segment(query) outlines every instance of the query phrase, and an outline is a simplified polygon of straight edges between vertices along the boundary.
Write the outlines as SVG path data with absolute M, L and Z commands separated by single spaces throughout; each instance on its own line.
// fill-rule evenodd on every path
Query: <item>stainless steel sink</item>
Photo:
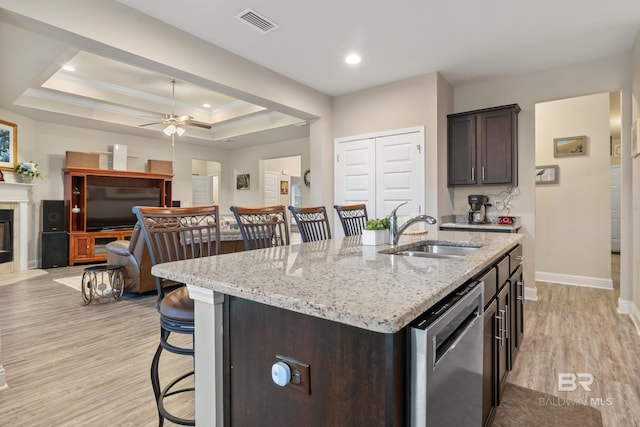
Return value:
M 462 258 L 480 248 L 483 245 L 469 242 L 457 244 L 446 242 L 424 241 L 414 243 L 391 248 L 380 251 L 380 253 L 396 255 L 433 258 L 452 259 Z

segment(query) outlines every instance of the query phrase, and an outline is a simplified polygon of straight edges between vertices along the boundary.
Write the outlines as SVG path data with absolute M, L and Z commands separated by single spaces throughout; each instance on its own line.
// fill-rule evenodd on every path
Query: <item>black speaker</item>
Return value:
M 64 212 L 64 200 L 42 200 L 42 232 L 59 232 L 65 230 L 64 219 L 65 219 Z
M 59 232 L 45 232 L 41 233 L 41 249 L 42 269 L 68 266 L 68 236 L 66 232 L 61 231 Z

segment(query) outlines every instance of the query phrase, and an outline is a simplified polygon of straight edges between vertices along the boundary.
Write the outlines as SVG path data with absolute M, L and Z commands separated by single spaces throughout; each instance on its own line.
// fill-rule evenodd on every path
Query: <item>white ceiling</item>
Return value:
M 588 1 L 582 0 L 540 0 L 533 2 L 506 0 L 467 1 L 369 0 L 270 0 L 180 0 L 107 0 L 121 3 L 327 94 L 335 96 L 414 76 L 437 71 L 454 86 L 505 76 L 530 72 L 631 51 L 640 27 L 640 7 L 637 0 Z M 185 136 L 190 141 L 225 148 L 231 148 L 307 136 L 308 128 L 302 119 L 219 94 L 188 82 L 178 81 L 175 90 L 175 103 L 172 102 L 170 76 L 107 59 L 0 20 L 0 54 L 4 58 L 0 83 L 0 107 L 40 120 L 146 136 L 163 137 L 160 126 L 139 127 L 171 113 L 192 115 L 196 120 L 213 124 L 211 130 L 189 127 Z M 280 26 L 264 35 L 234 17 L 246 8 L 251 8 Z M 356 51 L 363 56 L 362 63 L 356 66 L 344 64 L 345 54 Z M 59 68 L 60 63 L 72 63 L 78 71 L 69 73 Z M 201 107 L 204 102 L 212 104 L 210 108 Z

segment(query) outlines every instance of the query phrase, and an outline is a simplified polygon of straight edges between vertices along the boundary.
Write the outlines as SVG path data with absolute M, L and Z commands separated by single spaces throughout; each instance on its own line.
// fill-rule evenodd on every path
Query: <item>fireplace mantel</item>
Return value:
M 14 258 L 12 270 L 15 272 L 28 270 L 28 227 L 29 219 L 28 214 L 30 197 L 30 193 L 33 186 L 32 184 L 28 184 L 9 182 L 0 182 L 0 204 L 14 210 Z

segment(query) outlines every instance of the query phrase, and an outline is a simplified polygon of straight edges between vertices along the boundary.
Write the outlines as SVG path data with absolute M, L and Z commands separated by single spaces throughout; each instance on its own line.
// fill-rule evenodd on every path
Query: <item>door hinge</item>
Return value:
M 421 155 L 421 145 L 419 144 L 416 146 L 418 150 L 419 155 L 420 153 Z
M 338 164 L 339 160 L 339 153 L 336 157 L 336 161 Z

